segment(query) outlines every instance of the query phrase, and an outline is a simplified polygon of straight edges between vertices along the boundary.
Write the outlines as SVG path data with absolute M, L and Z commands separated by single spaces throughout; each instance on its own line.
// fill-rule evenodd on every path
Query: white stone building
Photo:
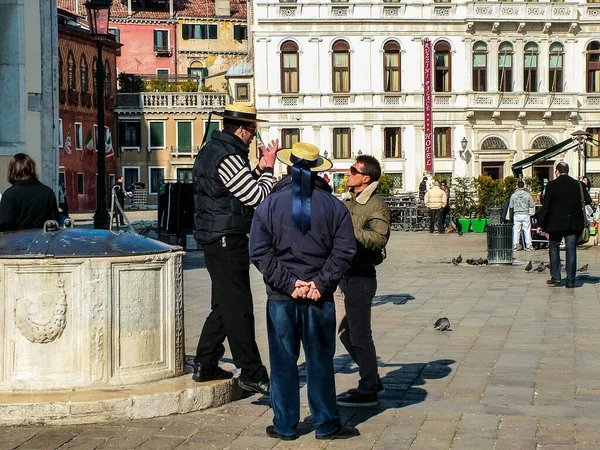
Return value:
M 260 129 L 264 140 L 278 138 L 286 144 L 298 139 L 315 143 L 335 161 L 334 169 L 344 173 L 359 153 L 371 154 L 381 159 L 385 173 L 395 174 L 400 190 L 416 190 L 424 172 L 423 39 L 431 40 L 433 51 L 433 80 L 434 172 L 456 176 L 488 174 L 499 179 L 511 174 L 512 164 L 566 139 L 576 130 L 586 129 L 599 139 L 600 122 L 600 4 L 577 2 L 523 2 L 471 1 L 441 2 L 420 1 L 340 0 L 256 0 L 252 13 L 253 54 L 255 63 L 256 103 L 260 115 L 270 121 Z M 600 154 L 596 146 L 587 145 L 585 166 L 573 149 L 525 170 L 524 175 L 553 179 L 553 163 L 563 158 L 573 166 L 572 175 L 590 174 L 594 186 L 600 186 Z

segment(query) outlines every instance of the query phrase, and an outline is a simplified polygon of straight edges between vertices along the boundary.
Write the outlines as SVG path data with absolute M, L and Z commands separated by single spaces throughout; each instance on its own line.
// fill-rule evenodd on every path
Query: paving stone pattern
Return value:
M 599 249 L 591 246 L 579 250 L 579 266 L 588 263 L 590 273 L 581 274 L 574 290 L 545 285 L 550 273 L 524 272 L 526 262 L 548 261 L 547 250 L 516 254 L 518 265 L 476 267 L 450 264 L 452 257 L 462 253 L 463 259 L 486 257 L 485 235 L 469 234 L 465 236 L 394 232 L 388 248 L 388 259 L 378 268 L 378 293 L 373 306 L 373 329 L 385 391 L 377 407 L 365 409 L 340 408 L 344 421 L 359 428 L 362 436 L 345 441 L 315 441 L 304 385 L 302 389 L 302 420 L 299 440 L 286 442 L 266 437 L 264 428 L 273 421 L 268 399 L 255 394 L 216 409 L 162 418 L 81 426 L 0 428 L 0 449 L 296 449 L 459 450 L 600 449 L 600 305 L 598 291 Z M 186 352 L 193 356 L 203 320 L 210 308 L 210 283 L 201 252 L 188 252 L 184 264 L 186 339 Z M 268 365 L 264 288 L 260 274 L 253 269 L 251 275 L 255 304 L 257 339 L 263 358 Z M 358 371 L 339 343 L 335 361 L 338 393 L 356 386 Z M 453 332 L 439 332 L 432 329 L 436 318 L 449 317 Z M 223 367 L 232 369 L 230 353 L 226 353 Z M 299 370 L 304 374 L 303 360 Z

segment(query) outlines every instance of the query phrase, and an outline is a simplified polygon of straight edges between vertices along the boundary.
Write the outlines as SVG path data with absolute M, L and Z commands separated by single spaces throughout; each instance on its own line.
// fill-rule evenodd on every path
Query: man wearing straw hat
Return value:
M 276 185 L 272 193 L 257 209 L 253 220 L 250 241 L 251 260 L 263 275 L 267 292 L 267 325 L 271 371 L 271 404 L 274 414 L 273 425 L 267 426 L 266 433 L 271 437 L 286 440 L 296 439 L 300 413 L 299 379 L 297 364 L 302 341 L 305 354 L 308 386 L 308 400 L 317 439 L 346 439 L 360 434 L 355 428 L 342 426 L 336 402 L 333 359 L 335 351 L 335 310 L 333 295 L 339 281 L 350 266 L 356 247 L 350 214 L 348 210 L 337 198 L 316 186 L 317 172 L 329 169 L 333 163 L 319 155 L 319 149 L 309 143 L 297 142 L 292 148 L 278 151 L 278 160 L 291 167 L 291 174 Z
M 267 147 L 261 146 L 262 157 L 254 170 L 249 170 L 249 146 L 257 131 L 257 122 L 264 122 L 256 118 L 256 111 L 254 107 L 239 105 L 227 105 L 223 114 L 223 131 L 213 131 L 210 142 L 203 146 L 196 159 L 193 170 L 195 211 L 194 216 L 194 237 L 203 247 L 206 265 L 212 281 L 211 311 L 205 322 L 198 342 L 193 379 L 198 382 L 232 378 L 233 374 L 220 368 L 218 364 L 225 351 L 223 341 L 227 337 L 235 365 L 241 369 L 239 384 L 246 391 L 269 394 L 269 379 L 267 371 L 262 362 L 255 338 L 253 306 L 249 275 L 248 237 L 254 209 L 270 192 L 273 186 L 273 168 L 279 141 L 274 141 Z

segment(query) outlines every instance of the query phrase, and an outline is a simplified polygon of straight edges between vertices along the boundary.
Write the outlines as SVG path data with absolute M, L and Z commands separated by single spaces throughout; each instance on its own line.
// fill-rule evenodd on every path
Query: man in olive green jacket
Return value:
M 357 249 L 350 268 L 341 281 L 336 302 L 338 309 L 338 319 L 340 323 L 338 333 L 341 341 L 354 361 L 359 367 L 360 380 L 357 389 L 353 389 L 339 396 L 336 403 L 342 406 L 375 406 L 378 402 L 378 393 L 384 389 L 378 374 L 376 349 L 373 341 L 371 327 L 371 307 L 377 286 L 375 266 L 381 263 L 384 257 L 384 250 L 390 235 L 390 210 L 379 194 L 375 193 L 381 173 L 381 168 L 377 159 L 369 155 L 360 155 L 349 171 L 348 186 L 351 190 L 351 196 L 345 199 L 345 203 L 349 209 L 354 227 Z

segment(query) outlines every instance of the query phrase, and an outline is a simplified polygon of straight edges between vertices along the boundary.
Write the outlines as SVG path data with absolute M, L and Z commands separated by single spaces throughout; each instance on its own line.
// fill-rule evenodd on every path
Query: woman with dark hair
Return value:
M 582 179 L 582 181 L 588 192 L 589 193 L 592 187 L 591 184 L 591 182 L 587 176 L 584 176 Z
M 40 182 L 36 170 L 35 162 L 27 154 L 19 153 L 13 156 L 9 164 L 8 175 L 8 181 L 12 186 L 4 192 L 0 201 L 0 231 L 6 231 L 36 228 L 42 228 L 46 220 L 58 220 L 58 209 L 55 194 L 49 187 Z

